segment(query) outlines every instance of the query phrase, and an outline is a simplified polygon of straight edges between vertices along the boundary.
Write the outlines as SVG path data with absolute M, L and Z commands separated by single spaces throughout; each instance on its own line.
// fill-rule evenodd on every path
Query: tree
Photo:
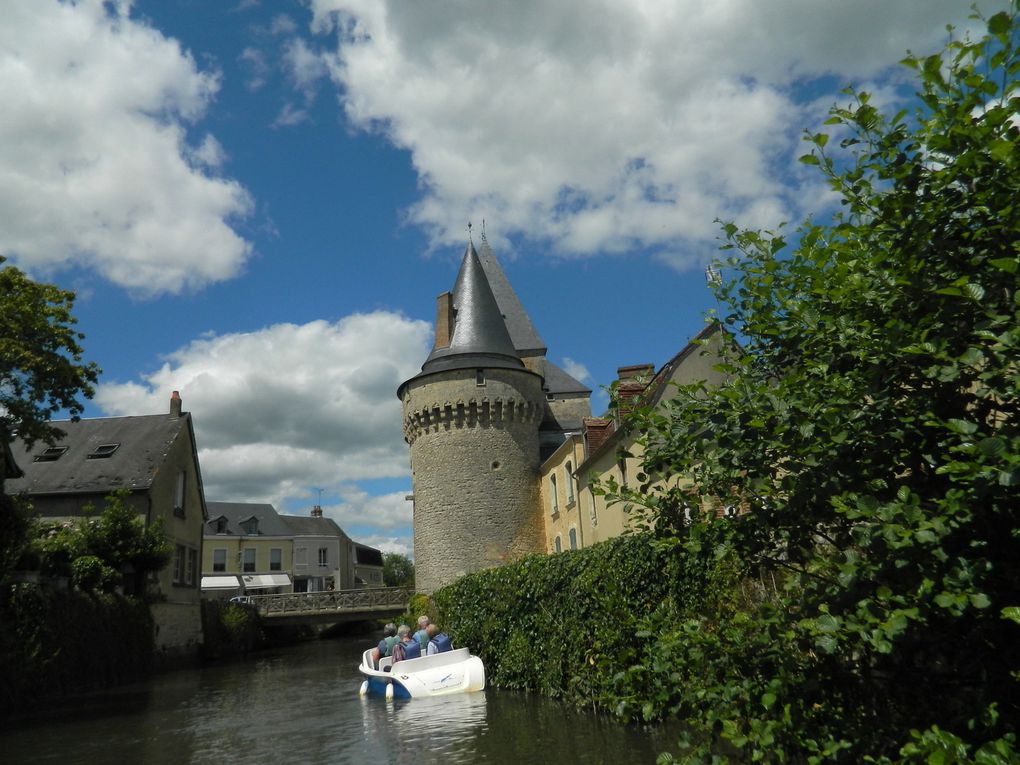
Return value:
M 1020 106 L 1017 8 L 991 17 L 981 41 L 953 40 L 940 55 L 906 58 L 921 83 L 917 110 L 884 117 L 864 92 L 846 91 L 852 102 L 831 111 L 835 151 L 826 132 L 807 136 L 813 150 L 801 160 L 820 169 L 843 203 L 829 224 L 803 223 L 791 245 L 780 233 L 725 228 L 729 280 L 717 288 L 724 323 L 745 345 L 725 363 L 732 381 L 716 389 L 684 387 L 665 412 L 638 411 L 630 424 L 642 434 L 646 477 L 689 476 L 698 493 L 619 489 L 616 499 L 645 506 L 659 536 L 687 554 L 700 554 L 707 533 L 725 535 L 721 546 L 742 561 L 746 577 L 776 585 L 766 602 L 736 612 L 685 613 L 682 627 L 657 625 L 675 695 L 670 701 L 702 736 L 691 757 L 705 756 L 720 737 L 749 759 L 777 762 L 865 761 L 1012 762 L 1020 716 L 1020 501 L 1020 355 L 1020 203 Z M 736 520 L 717 519 L 711 506 L 738 503 L 745 512 Z
M 64 409 L 75 419 L 84 411 L 78 397 L 91 398 L 100 370 L 93 362 L 83 362 L 82 335 L 73 329 L 76 322 L 71 313 L 75 294 L 52 285 L 34 282 L 15 266 L 0 267 L 0 437 L 8 441 L 16 435 L 30 446 L 38 440 L 51 443 L 60 435 L 59 429 L 49 423 L 49 416 Z M 0 255 L 0 265 L 6 261 Z
M 383 578 L 385 586 L 413 586 L 415 577 L 414 565 L 410 558 L 398 553 L 385 553 L 383 560 Z
M 43 573 L 53 576 L 67 576 L 78 589 L 90 591 L 111 591 L 119 585 L 126 585 L 127 594 L 144 595 L 144 583 L 149 573 L 159 571 L 169 562 L 173 549 L 166 536 L 161 518 L 146 527 L 141 515 L 126 502 L 128 492 L 121 490 L 106 497 L 104 507 L 100 515 L 90 515 L 94 508 L 86 507 L 86 517 L 71 521 L 40 524 L 39 536 L 34 545 Z

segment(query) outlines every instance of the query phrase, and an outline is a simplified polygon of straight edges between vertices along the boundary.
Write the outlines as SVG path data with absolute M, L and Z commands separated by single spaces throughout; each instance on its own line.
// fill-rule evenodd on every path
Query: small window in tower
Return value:
M 116 452 L 120 445 L 119 443 L 109 443 L 107 444 L 102 444 L 96 447 L 95 450 L 87 455 L 87 459 L 101 459 L 108 458 Z
M 50 447 L 34 457 L 34 462 L 49 462 L 58 460 L 63 454 L 67 452 L 69 447 L 63 446 L 58 447 Z
M 485 386 L 485 374 L 483 369 L 476 369 L 476 386 Z

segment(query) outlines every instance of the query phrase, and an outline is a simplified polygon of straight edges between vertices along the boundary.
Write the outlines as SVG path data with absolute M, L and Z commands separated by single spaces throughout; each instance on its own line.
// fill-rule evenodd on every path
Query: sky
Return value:
M 720 220 L 763 229 L 825 215 L 833 201 L 820 176 L 798 162 L 805 129 L 814 133 L 851 83 L 873 93 L 873 103 L 892 109 L 911 98 L 909 72 L 896 64 L 909 51 L 925 54 L 941 49 L 948 23 L 969 30 L 969 3 L 958 0 L 585 0 L 474 2 L 447 0 L 79 0 L 0 0 L 0 254 L 35 278 L 73 290 L 87 358 L 104 369 L 87 417 L 153 414 L 167 410 L 174 389 L 193 416 L 207 501 L 270 502 L 284 513 L 307 514 L 316 502 L 354 538 L 388 551 L 413 555 L 408 447 L 403 441 L 397 385 L 418 372 L 431 346 L 436 296 L 452 288 L 471 228 L 476 244 L 482 228 L 555 362 L 591 387 L 596 414 L 619 365 L 665 362 L 699 331 L 715 306 L 703 270 L 719 253 Z M 1005 6 L 1005 0 L 978 3 L 986 16 Z

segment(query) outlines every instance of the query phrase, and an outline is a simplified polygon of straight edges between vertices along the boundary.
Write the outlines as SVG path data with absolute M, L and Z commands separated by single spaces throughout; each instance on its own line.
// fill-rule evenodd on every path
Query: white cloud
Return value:
M 411 530 L 413 510 L 412 503 L 405 498 L 410 492 L 406 491 L 374 496 L 353 485 L 346 485 L 339 488 L 340 504 L 323 506 L 324 514 L 332 518 L 344 529 L 360 526 L 368 526 L 389 532 L 400 531 L 406 535 Z
M 281 504 L 286 498 L 307 497 L 313 487 L 340 493 L 344 502 L 334 512 L 342 525 L 360 522 L 361 517 L 382 528 L 398 528 L 408 512 L 395 498 L 370 498 L 348 485 L 357 480 L 409 476 L 408 451 L 402 437 L 400 404 L 395 394 L 398 384 L 417 373 L 427 353 L 431 326 L 391 312 L 351 315 L 335 323 L 317 321 L 302 325 L 279 324 L 254 332 L 202 337 L 168 355 L 162 367 L 138 382 L 100 384 L 95 400 L 108 415 L 130 415 L 167 411 L 171 390 L 180 390 L 185 409 L 193 413 L 207 499 L 223 501 L 257 501 Z
M 818 184 L 798 190 L 799 129 L 815 115 L 795 98 L 795 85 L 826 83 L 822 78 L 834 74 L 835 86 L 880 75 L 910 48 L 923 51 L 937 47 L 946 22 L 965 23 L 968 8 L 956 0 L 863 0 L 853 3 L 819 3 L 815 0 L 717 0 L 560 1 L 470 4 L 461 2 L 410 3 L 393 0 L 312 0 L 314 33 L 336 32 L 338 47 L 327 57 L 349 121 L 359 128 L 384 133 L 393 144 L 409 150 L 424 191 L 409 218 L 429 230 L 435 244 L 463 240 L 463 221 L 486 217 L 494 240 L 510 234 L 548 243 L 560 255 L 583 255 L 649 245 L 670 263 L 699 264 L 719 233 L 715 218 L 734 219 L 746 225 L 768 226 L 803 212 Z
M 384 553 L 397 553 L 409 557 L 413 560 L 413 545 L 409 538 L 396 537 L 390 536 L 375 535 L 358 539 L 357 541 L 380 550 Z
M 75 262 L 92 267 L 114 282 L 141 293 L 176 292 L 231 278 L 241 270 L 251 245 L 235 232 L 231 221 L 249 213 L 253 203 L 242 185 L 214 173 L 223 152 L 209 135 L 194 147 L 189 141 L 187 126 L 201 117 L 219 86 L 217 74 L 199 71 L 193 59 L 173 40 L 129 17 L 130 3 L 110 4 L 95 0 L 67 3 L 45 0 L 24 2 L 0 1 L 0 98 L 5 116 L 0 121 L 0 252 L 30 270 L 51 271 Z
M 580 382 L 588 384 L 592 383 L 592 378 L 586 366 L 568 357 L 562 358 L 562 367 L 566 372 Z

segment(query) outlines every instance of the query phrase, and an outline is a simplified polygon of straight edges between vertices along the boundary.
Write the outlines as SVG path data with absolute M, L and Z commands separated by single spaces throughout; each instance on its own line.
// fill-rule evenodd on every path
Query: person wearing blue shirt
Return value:
M 418 631 L 414 633 L 414 639 L 418 641 L 421 650 L 423 654 L 426 650 L 428 642 L 427 629 L 430 623 L 429 616 L 423 615 L 418 618 Z

